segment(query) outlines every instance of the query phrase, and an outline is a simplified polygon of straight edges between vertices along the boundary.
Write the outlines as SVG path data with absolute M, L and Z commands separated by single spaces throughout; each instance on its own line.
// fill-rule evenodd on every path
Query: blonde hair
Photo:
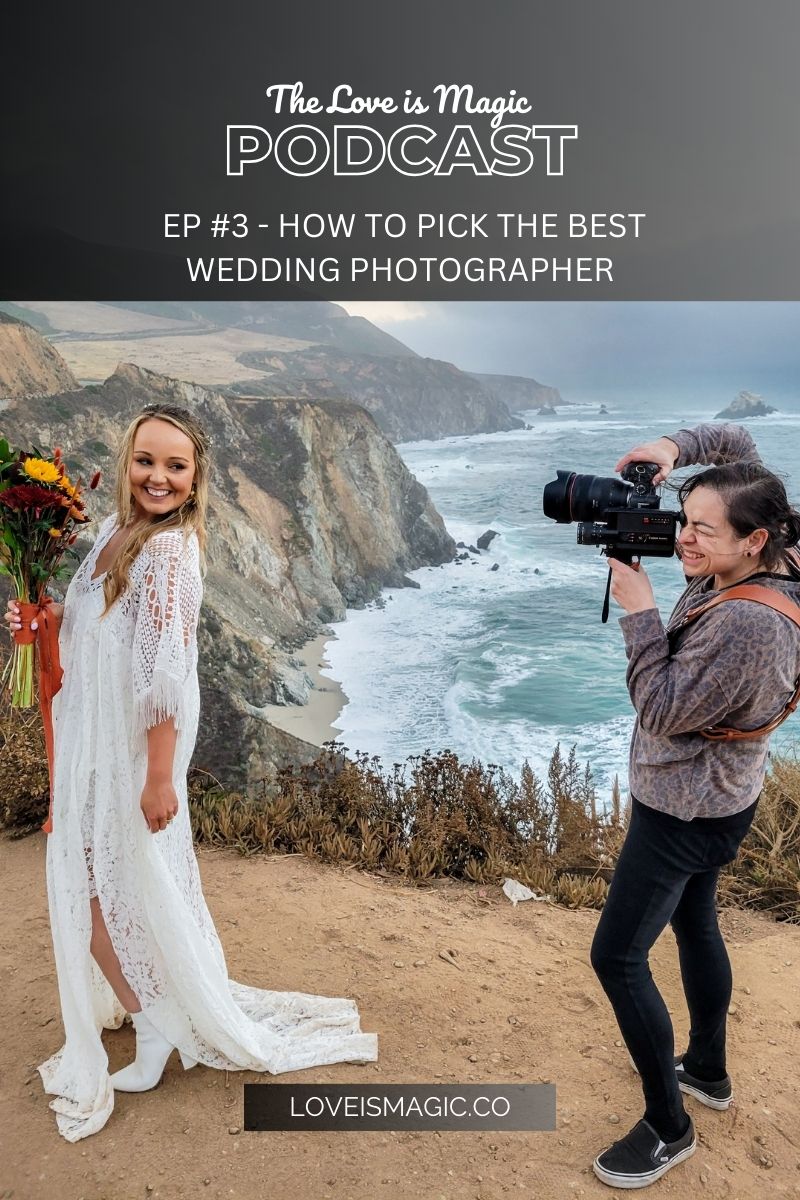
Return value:
M 192 530 L 197 533 L 203 574 L 206 568 L 205 552 L 207 539 L 206 523 L 211 462 L 210 438 L 190 410 L 169 404 L 154 403 L 141 410 L 128 426 L 122 438 L 118 462 L 115 490 L 116 508 L 119 527 L 127 526 L 135 516 L 135 507 L 130 488 L 129 475 L 137 430 L 146 420 L 157 419 L 170 423 L 191 439 L 195 454 L 195 473 L 191 493 L 179 508 L 146 522 L 133 524 L 112 567 L 102 580 L 105 605 L 102 616 L 106 615 L 115 601 L 128 586 L 130 567 L 152 535 L 166 529 L 180 529 L 184 531 L 184 540 Z

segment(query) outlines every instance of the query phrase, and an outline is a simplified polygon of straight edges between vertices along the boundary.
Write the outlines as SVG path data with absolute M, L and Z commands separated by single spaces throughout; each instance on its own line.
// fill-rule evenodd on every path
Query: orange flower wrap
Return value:
M 52 700 L 61 687 L 63 675 L 59 655 L 58 622 L 48 608 L 53 602 L 51 597 L 45 595 L 39 603 L 29 602 L 18 602 L 22 628 L 14 633 L 14 641 L 21 646 L 36 643 L 38 650 L 39 674 L 39 700 L 45 736 L 50 786 L 50 802 L 48 816 L 42 827 L 44 832 L 51 833 L 53 828 L 54 758 L 52 715 Z M 29 627 L 35 619 L 39 627 L 34 631 Z

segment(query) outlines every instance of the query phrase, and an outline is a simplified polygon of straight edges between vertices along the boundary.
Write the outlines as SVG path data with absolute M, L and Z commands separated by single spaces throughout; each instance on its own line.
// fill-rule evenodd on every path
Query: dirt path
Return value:
M 60 1138 L 34 1067 L 61 1045 L 61 1027 L 44 886 L 44 836 L 0 844 L 4 896 L 0 961 L 4 997 L 0 1055 L 3 1069 L 1 1199 L 180 1200 L 277 1197 L 281 1200 L 493 1199 L 523 1193 L 538 1200 L 613 1196 L 591 1173 L 590 1160 L 641 1116 L 641 1096 L 608 1004 L 588 964 L 588 949 L 598 914 L 529 903 L 512 908 L 500 891 L 449 884 L 424 891 L 291 857 L 243 860 L 230 853 L 200 853 L 206 897 L 223 941 L 232 977 L 254 985 L 353 996 L 360 1006 L 363 1028 L 381 1036 L 378 1064 L 339 1066 L 278 1077 L 280 1082 L 555 1082 L 559 1129 L 548 1133 L 230 1133 L 241 1125 L 242 1082 L 272 1079 L 248 1073 L 227 1076 L 202 1067 L 185 1074 L 174 1055 L 160 1087 L 149 1094 L 118 1096 L 114 1114 L 103 1132 L 72 1145 Z M 715 1113 L 688 1099 L 701 1140 L 697 1153 L 647 1194 L 749 1200 L 800 1195 L 800 930 L 740 911 L 722 915 L 736 977 L 730 1024 L 730 1066 L 738 1102 L 726 1113 Z M 652 967 L 674 1016 L 678 1046 L 683 1046 L 687 1028 L 673 938 L 667 932 L 655 949 Z M 134 1034 L 129 1027 L 104 1033 L 112 1071 L 131 1059 Z M 442 950 L 455 950 L 460 969 L 438 957 Z

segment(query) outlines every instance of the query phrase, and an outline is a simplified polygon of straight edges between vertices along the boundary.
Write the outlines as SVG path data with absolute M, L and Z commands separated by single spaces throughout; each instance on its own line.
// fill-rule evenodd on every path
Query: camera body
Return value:
M 556 479 L 547 484 L 544 490 L 543 508 L 545 515 L 559 523 L 577 523 L 577 540 L 579 544 L 601 546 L 605 555 L 630 564 L 635 557 L 671 557 L 674 553 L 679 512 L 660 510 L 660 499 L 652 482 L 659 469 L 658 464 L 642 462 L 628 463 L 622 472 L 622 480 L 577 474 L 558 470 Z

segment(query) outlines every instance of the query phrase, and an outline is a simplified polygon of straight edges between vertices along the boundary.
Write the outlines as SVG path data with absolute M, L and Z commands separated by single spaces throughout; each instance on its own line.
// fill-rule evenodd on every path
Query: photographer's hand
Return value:
M 608 562 L 612 575 L 610 593 L 614 600 L 629 614 L 657 608 L 649 577 L 640 563 L 636 569 L 610 556 Z M 647 461 L 657 461 L 651 458 Z
M 659 472 L 653 479 L 654 485 L 664 482 L 672 470 L 680 452 L 678 446 L 669 437 L 662 437 L 656 441 L 635 447 L 621 458 L 615 466 L 614 470 L 620 472 L 629 462 L 650 462 L 658 464 L 660 468 Z

